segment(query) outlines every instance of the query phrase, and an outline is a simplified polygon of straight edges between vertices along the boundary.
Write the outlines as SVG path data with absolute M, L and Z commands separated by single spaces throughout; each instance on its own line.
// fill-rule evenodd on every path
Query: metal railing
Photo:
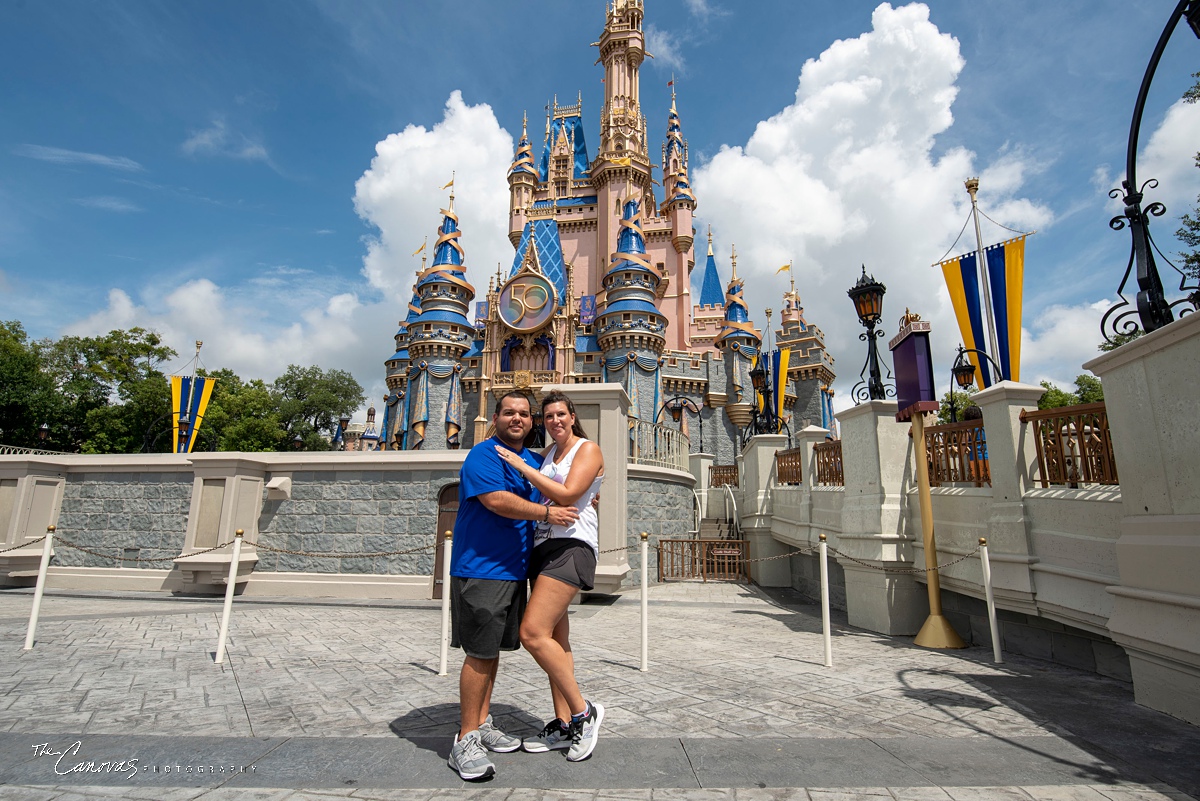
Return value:
M 1033 436 L 1036 446 L 1038 470 L 1037 480 L 1041 486 L 1062 485 L 1077 487 L 1082 484 L 1117 485 L 1119 481 L 1105 404 L 1101 402 L 1041 411 L 1024 410 L 1020 416 L 1021 422 L 1032 424 Z
M 665 426 L 631 418 L 630 458 L 632 463 L 667 468 L 685 472 L 689 471 L 689 454 L 690 448 L 688 438 L 676 430 L 670 429 Z
M 733 465 L 714 465 L 710 466 L 710 488 L 718 488 L 724 486 L 731 486 L 735 487 L 739 486 L 739 482 L 737 464 Z
M 730 523 L 732 531 L 735 537 L 740 537 L 740 516 L 737 507 L 736 499 L 729 484 L 723 485 L 725 506 L 724 511 L 727 519 Z M 729 506 L 732 505 L 732 518 L 729 513 Z
M 977 487 L 992 484 L 987 452 L 986 436 L 982 421 L 970 420 L 960 422 L 929 426 L 924 429 L 929 465 L 930 486 L 938 486 L 955 483 L 972 483 Z
M 36 449 L 24 447 L 5 445 L 0 445 L 0 455 L 67 455 L 63 452 Z
M 748 541 L 739 539 L 729 540 L 697 539 L 681 540 L 670 539 L 658 541 L 658 582 L 673 579 L 693 579 L 725 581 L 749 581 L 748 562 Z
M 776 475 L 777 483 L 783 485 L 798 485 L 802 483 L 802 466 L 804 454 L 803 446 L 776 452 Z
M 844 480 L 842 456 L 842 441 L 838 439 L 819 443 L 813 447 L 816 458 L 816 484 L 824 486 L 844 486 Z

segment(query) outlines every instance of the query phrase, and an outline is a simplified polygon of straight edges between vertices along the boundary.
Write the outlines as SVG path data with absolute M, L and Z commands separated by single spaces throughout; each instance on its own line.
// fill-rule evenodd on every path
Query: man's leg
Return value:
M 460 675 L 460 737 L 478 728 L 486 720 L 498 665 L 499 657 L 487 660 L 465 655 Z

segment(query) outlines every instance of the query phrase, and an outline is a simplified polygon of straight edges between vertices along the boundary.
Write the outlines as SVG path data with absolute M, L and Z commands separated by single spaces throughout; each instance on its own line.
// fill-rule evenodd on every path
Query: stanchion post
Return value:
M 51 556 L 53 535 L 56 530 L 56 525 L 49 525 L 45 536 L 32 608 L 27 630 L 27 634 L 23 650 L 32 650 L 34 643 L 38 619 L 47 575 L 48 567 Z
M 441 623 L 441 633 L 440 654 L 438 676 L 447 676 L 448 648 L 449 650 L 451 617 L 450 602 L 451 587 L 450 566 L 451 562 L 453 531 L 447 530 L 444 534 L 443 553 Z
M 832 656 L 830 605 L 827 555 L 828 551 L 826 534 L 820 533 L 819 538 L 821 601 L 824 652 L 824 666 L 833 667 Z
M 998 664 L 1003 663 L 991 575 L 990 561 L 987 542 L 986 538 L 979 538 L 982 572 L 988 615 L 990 632 L 993 648 L 994 662 Z
M 641 659 L 640 672 L 648 672 L 648 541 L 649 535 L 646 531 L 640 533 L 640 549 L 641 567 L 640 571 L 641 595 L 640 601 L 641 609 Z
M 244 529 L 236 529 L 228 576 L 219 634 L 219 638 L 215 658 L 215 663 L 220 664 L 224 663 L 228 631 L 239 563 L 244 534 Z

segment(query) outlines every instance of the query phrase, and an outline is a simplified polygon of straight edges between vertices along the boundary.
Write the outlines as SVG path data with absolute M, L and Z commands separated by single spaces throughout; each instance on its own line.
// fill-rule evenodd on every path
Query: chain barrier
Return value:
M 260 549 L 277 553 L 323 558 L 369 558 L 427 552 L 434 550 L 439 546 L 433 544 L 420 546 L 404 550 L 380 552 L 309 552 L 277 548 L 260 543 L 249 543 Z
M 120 557 L 95 551 L 71 542 L 58 536 L 56 543 L 81 552 L 104 559 L 114 559 L 118 561 L 139 563 L 144 562 L 158 562 L 173 561 L 179 559 L 185 559 L 209 553 L 226 547 L 232 544 L 232 540 L 210 548 L 180 556 L 160 557 Z
M 370 558 L 432 551 L 437 546 L 427 545 L 404 550 L 385 552 L 345 552 L 341 553 L 323 552 L 310 552 L 276 548 L 260 543 L 247 543 L 263 550 L 279 553 L 320 558 Z M 60 537 L 56 542 L 67 547 L 104 559 L 115 559 L 122 562 L 163 562 L 189 558 L 209 553 L 226 547 L 232 544 L 232 540 L 207 549 L 179 556 L 161 557 L 121 557 L 103 553 L 78 545 Z M 17 547 L 23 547 L 44 540 L 44 536 Z
M 43 541 L 47 538 L 44 534 L 43 536 L 37 538 L 21 544 L 7 548 L 0 549 L 0 554 L 6 553 L 30 546 Z
M 887 568 L 874 565 L 847 555 L 830 546 L 829 552 L 838 556 L 865 567 L 882 572 L 916 575 L 946 568 L 964 561 L 979 553 L 980 547 L 976 545 L 975 549 L 952 561 L 932 567 L 920 568 Z

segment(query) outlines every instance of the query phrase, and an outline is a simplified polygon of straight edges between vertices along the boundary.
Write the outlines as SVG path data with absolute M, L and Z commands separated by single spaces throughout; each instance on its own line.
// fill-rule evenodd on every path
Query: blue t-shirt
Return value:
M 460 472 L 459 505 L 454 530 L 450 572 L 452 576 L 500 580 L 525 580 L 535 521 L 509 519 L 488 510 L 477 496 L 496 491 L 507 491 L 527 500 L 541 502 L 540 493 L 515 469 L 505 463 L 494 447 L 501 442 L 494 437 L 474 446 L 468 454 Z M 542 456 L 523 448 L 519 454 L 526 463 L 537 469 L 541 466 Z

